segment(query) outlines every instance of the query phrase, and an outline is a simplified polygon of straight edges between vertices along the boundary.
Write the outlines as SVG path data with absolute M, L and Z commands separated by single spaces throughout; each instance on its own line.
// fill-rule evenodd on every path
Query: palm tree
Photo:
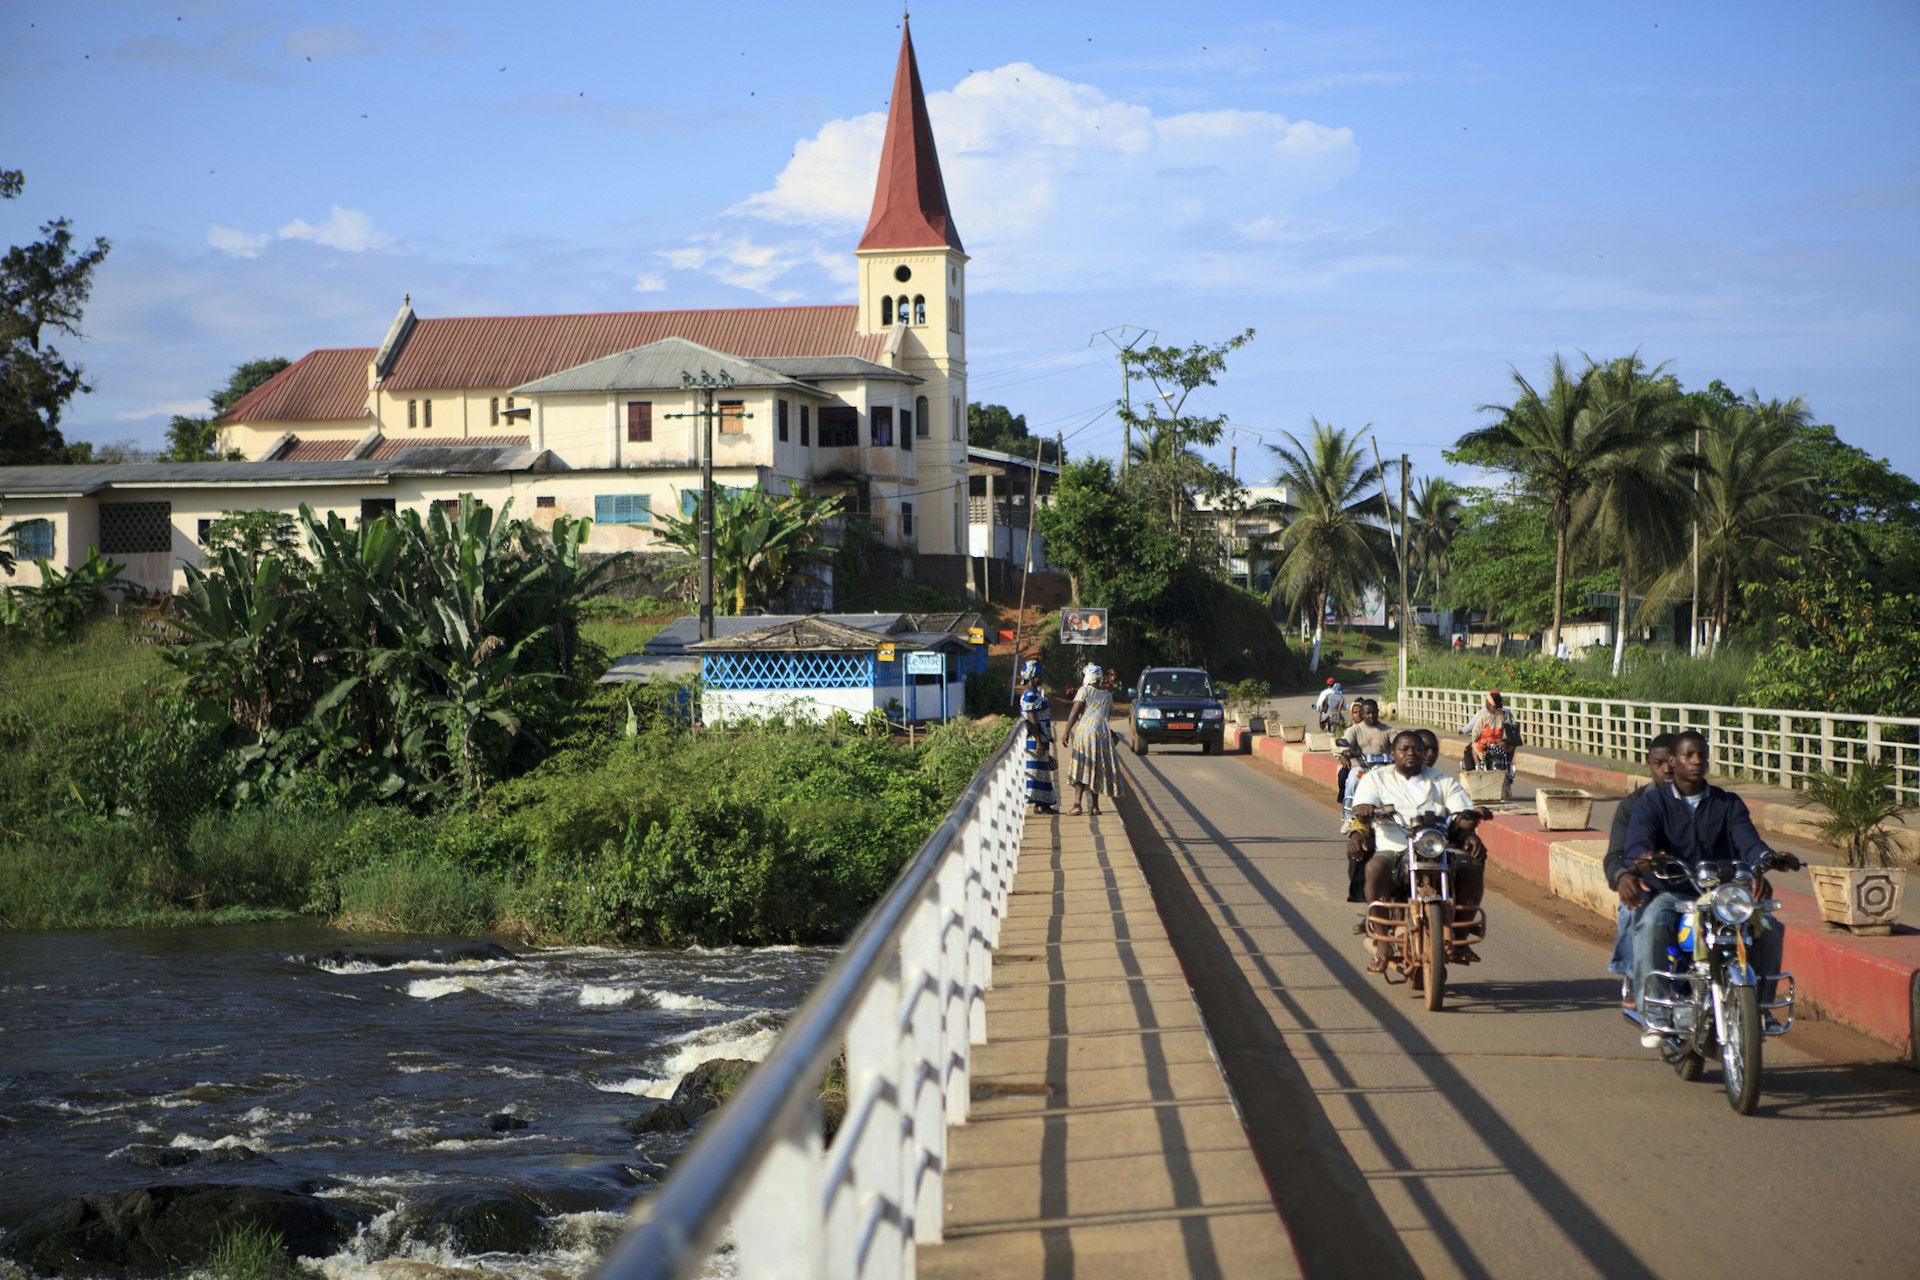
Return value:
M 1691 446 L 1692 421 L 1682 410 L 1682 392 L 1663 364 L 1648 370 L 1637 353 L 1602 364 L 1590 362 L 1585 376 L 1596 426 L 1613 444 L 1595 463 L 1591 485 L 1576 499 L 1570 524 L 1596 546 L 1606 548 L 1618 562 L 1618 604 L 1612 675 L 1621 676 L 1634 569 L 1675 563 L 1684 547 L 1693 501 L 1691 474 L 1700 463 Z
M 1313 631 L 1310 669 L 1318 668 L 1324 629 L 1324 618 L 1329 605 L 1348 606 L 1383 578 L 1382 565 L 1392 558 L 1386 531 L 1376 522 L 1385 516 L 1386 504 L 1378 489 L 1366 492 L 1373 478 L 1361 451 L 1366 429 L 1353 435 L 1310 418 L 1310 436 L 1305 442 L 1288 433 L 1286 445 L 1268 445 L 1283 467 L 1274 483 L 1285 487 L 1286 498 L 1274 505 L 1286 524 L 1278 531 L 1254 540 L 1263 549 L 1270 549 L 1279 563 L 1270 597 L 1283 594 L 1296 612 L 1312 609 Z
M 1450 568 L 1452 541 L 1461 520 L 1461 492 L 1458 486 L 1444 477 L 1423 476 L 1411 494 L 1407 534 L 1410 560 L 1418 575 L 1413 591 L 1413 599 L 1423 599 L 1430 575 L 1435 591 Z
M 1711 646 L 1716 648 L 1728 635 L 1740 585 L 1772 579 L 1782 558 L 1803 550 L 1810 535 L 1826 520 L 1819 512 L 1820 490 L 1797 445 L 1799 429 L 1811 419 L 1803 399 L 1763 401 L 1755 390 L 1738 404 L 1711 406 L 1698 415 L 1703 465 L 1697 513 L 1699 524 L 1699 560 L 1704 599 L 1712 602 Z M 1663 604 L 1680 598 L 1691 591 L 1691 564 L 1676 565 L 1654 586 L 1652 597 Z
M 799 490 L 779 498 L 768 494 L 762 485 L 737 491 L 716 490 L 713 520 L 713 572 L 721 610 L 743 615 L 750 606 L 763 605 L 811 565 L 829 558 L 831 553 L 818 545 L 828 521 L 841 510 L 838 497 L 812 497 Z M 697 510 L 682 518 L 668 512 L 656 513 L 656 528 L 662 541 L 684 555 L 673 571 L 691 575 L 699 570 L 699 518 Z
M 1494 423 L 1467 433 L 1457 444 L 1460 449 L 1486 457 L 1492 466 L 1518 476 L 1528 493 L 1546 506 L 1555 538 L 1553 617 L 1549 647 L 1558 648 L 1563 623 L 1568 557 L 1574 505 L 1622 443 L 1611 418 L 1594 411 L 1588 379 L 1575 377 L 1557 353 L 1550 362 L 1546 394 L 1541 394 L 1515 369 L 1511 375 L 1518 393 L 1511 405 L 1482 405 L 1481 411 L 1500 415 Z

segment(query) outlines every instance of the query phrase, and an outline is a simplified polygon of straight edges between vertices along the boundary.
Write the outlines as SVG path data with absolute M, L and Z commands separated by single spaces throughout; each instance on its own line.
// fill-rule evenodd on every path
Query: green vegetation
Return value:
M 212 558 L 170 612 L 95 618 L 64 643 L 15 627 L 0 640 L 0 928 L 55 928 L 227 921 L 318 912 L 351 928 L 458 933 L 503 929 L 534 939 L 662 943 L 818 942 L 838 938 L 878 897 L 999 739 L 996 727 L 959 723 L 905 747 L 878 724 L 783 725 L 695 733 L 688 688 L 594 685 L 607 659 L 592 643 L 592 628 L 657 629 L 656 600 L 586 605 L 613 563 L 579 568 L 585 526 L 557 521 L 550 535 L 468 501 L 461 510 L 348 524 L 301 513 L 302 555 L 279 518 L 221 521 Z
M 1524 656 L 1497 657 L 1473 653 L 1459 655 L 1429 650 L 1409 655 L 1408 679 L 1414 687 L 1503 691 L 1713 706 L 1755 705 L 1750 692 L 1756 656 L 1751 650 L 1732 648 L 1697 659 L 1633 646 L 1627 648 L 1620 677 L 1613 677 L 1611 655 L 1597 652 L 1571 660 Z M 1398 691 L 1397 669 L 1389 663 L 1384 680 L 1382 698 L 1391 699 Z
M 1855 765 L 1847 777 L 1816 770 L 1805 780 L 1803 794 L 1796 803 L 1821 812 L 1816 824 L 1822 839 L 1844 851 L 1848 867 L 1862 868 L 1875 864 L 1884 867 L 1892 865 L 1893 838 L 1886 825 L 1899 820 L 1909 811 L 1894 791 L 1897 774 L 1891 761 L 1879 758 Z
M 68 361 L 53 343 L 60 334 L 78 340 L 84 308 L 90 296 L 93 270 L 107 257 L 110 247 L 105 238 L 96 238 L 90 247 L 76 245 L 69 219 L 53 218 L 40 226 L 41 240 L 9 248 L 0 261 L 0 466 L 87 461 L 88 450 L 67 445 L 58 424 L 72 396 L 91 391 L 80 367 Z M 24 176 L 20 171 L 0 170 L 0 200 L 16 200 L 24 193 Z
M 838 496 L 814 497 L 797 490 L 784 496 L 773 496 L 761 485 L 743 489 L 715 489 L 712 535 L 714 595 L 720 610 L 738 615 L 755 606 L 765 606 L 795 579 L 808 576 L 809 567 L 833 559 L 833 552 L 819 544 L 827 525 L 841 510 Z M 655 529 L 665 544 L 681 554 L 670 571 L 681 576 L 698 575 L 700 551 L 700 521 L 697 509 L 683 517 L 671 512 L 655 512 Z
M 192 1280 L 273 1280 L 293 1274 L 295 1267 L 286 1252 L 283 1234 L 263 1224 L 248 1224 L 223 1229 L 209 1248 L 201 1265 L 191 1273 Z
M 1024 415 L 1015 415 L 1003 405 L 986 405 L 975 402 L 969 404 L 967 413 L 968 443 L 971 447 L 993 450 L 1050 464 L 1060 462 L 1060 450 L 1057 441 L 1031 436 Z

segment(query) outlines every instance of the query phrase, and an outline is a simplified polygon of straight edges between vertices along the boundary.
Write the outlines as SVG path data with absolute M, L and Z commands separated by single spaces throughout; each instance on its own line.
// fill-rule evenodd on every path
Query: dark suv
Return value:
M 1207 671 L 1195 668 L 1148 668 L 1142 672 L 1135 687 L 1128 691 L 1133 703 L 1130 715 L 1133 751 L 1140 755 L 1148 754 L 1149 744 L 1197 743 L 1204 754 L 1216 754 L 1224 748 L 1225 708 L 1215 694 Z

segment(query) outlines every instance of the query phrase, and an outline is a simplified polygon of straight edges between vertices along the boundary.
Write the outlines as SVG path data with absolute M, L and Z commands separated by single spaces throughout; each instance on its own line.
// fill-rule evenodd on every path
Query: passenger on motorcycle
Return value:
M 1315 699 L 1314 706 L 1323 730 L 1336 729 L 1345 718 L 1347 703 L 1342 686 L 1335 678 L 1329 677 L 1325 687 Z
M 1341 751 L 1342 766 L 1338 773 L 1336 783 L 1336 802 L 1345 808 L 1349 800 L 1349 776 L 1355 759 L 1366 754 L 1385 754 L 1391 738 L 1391 731 L 1378 723 L 1378 706 L 1373 700 L 1363 698 L 1352 701 L 1349 710 L 1350 722 L 1343 735 L 1352 746 Z
M 1630 874 L 1626 856 L 1626 844 L 1630 821 L 1640 799 L 1653 789 L 1669 786 L 1673 779 L 1672 757 L 1677 738 L 1673 733 L 1661 733 L 1650 740 L 1645 761 L 1652 786 L 1634 792 L 1622 799 L 1613 817 L 1603 869 L 1610 887 L 1618 893 L 1616 946 L 1608 964 L 1608 972 L 1625 977 L 1631 974 L 1631 935 L 1650 891 L 1637 875 Z M 1623 1004 L 1631 1008 L 1635 1002 L 1630 989 L 1623 997 Z
M 1690 873 L 1700 861 L 1735 861 L 1751 869 L 1770 849 L 1758 834 L 1745 803 L 1730 792 L 1706 782 L 1710 762 L 1708 743 L 1698 731 L 1688 730 L 1676 735 L 1671 782 L 1648 789 L 1636 803 L 1628 826 L 1625 861 L 1632 873 L 1619 876 L 1617 886 L 1623 904 L 1641 907 L 1632 942 L 1632 991 L 1638 993 L 1651 972 L 1666 967 L 1667 949 L 1674 945 L 1678 919 L 1700 895 Z M 1757 975 L 1773 975 L 1781 970 L 1784 928 L 1776 917 L 1764 913 L 1756 915 L 1757 927 L 1749 961 Z M 1653 865 L 1656 854 L 1678 860 L 1688 869 L 1685 875 L 1664 879 Z M 1803 864 L 1793 855 L 1774 853 L 1775 863 L 1783 870 L 1798 870 Z M 1762 1004 L 1773 1001 L 1775 982 L 1762 978 L 1759 993 Z M 1763 876 L 1754 876 L 1755 897 L 1771 896 Z M 1650 1031 L 1641 1037 L 1644 1047 L 1658 1048 L 1662 1036 Z
M 1476 835 L 1481 814 L 1457 779 L 1427 765 L 1418 733 L 1405 729 L 1391 739 L 1392 767 L 1370 771 L 1359 785 L 1354 802 L 1355 819 L 1369 827 L 1373 837 L 1373 854 L 1365 866 L 1365 896 L 1368 901 L 1405 897 L 1408 891 L 1405 863 L 1411 821 L 1422 813 L 1440 813 L 1449 816 L 1448 838 L 1463 854 L 1454 864 L 1454 900 L 1457 907 L 1477 907 L 1483 898 L 1485 848 Z M 1464 963 L 1479 959 L 1469 948 L 1459 947 L 1452 958 Z M 1375 822 L 1376 809 L 1391 806 L 1393 813 Z

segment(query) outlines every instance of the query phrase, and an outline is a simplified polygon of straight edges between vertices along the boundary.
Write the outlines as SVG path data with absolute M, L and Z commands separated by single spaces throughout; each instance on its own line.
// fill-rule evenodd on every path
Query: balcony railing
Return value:
M 1016 726 L 850 940 L 743 1087 L 720 1109 L 659 1191 L 636 1208 L 646 1219 L 617 1246 L 601 1273 L 603 1280 L 683 1280 L 700 1272 L 727 1224 L 733 1224 L 733 1274 L 742 1280 L 913 1275 L 916 1246 L 941 1239 L 947 1126 L 965 1121 L 970 1099 L 971 1046 L 985 1039 L 985 994 L 1025 818 L 1024 765 Z M 825 1069 L 844 1043 L 847 1057 L 847 1113 L 829 1148 L 823 1150 L 819 1088 Z

